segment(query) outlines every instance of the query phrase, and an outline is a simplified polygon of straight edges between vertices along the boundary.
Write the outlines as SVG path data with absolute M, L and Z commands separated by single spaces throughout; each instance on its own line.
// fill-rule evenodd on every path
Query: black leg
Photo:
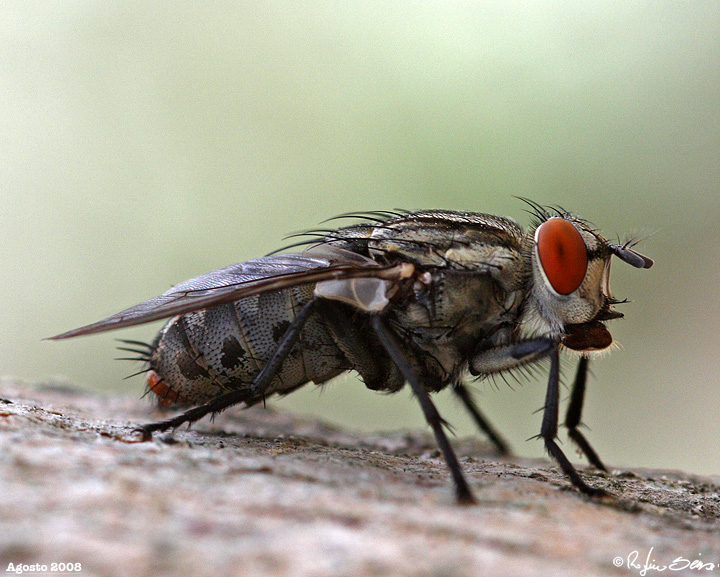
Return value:
M 544 440 L 546 448 L 550 454 L 558 463 L 564 472 L 569 478 L 574 486 L 583 493 L 590 496 L 599 496 L 607 494 L 604 490 L 591 487 L 584 482 L 573 465 L 569 461 L 556 442 L 559 416 L 559 352 L 557 346 L 550 353 L 551 364 L 543 418 L 540 435 Z
M 538 337 L 530 339 L 522 340 L 511 344 L 481 349 L 470 359 L 469 372 L 474 375 L 486 375 L 514 369 L 538 361 L 548 355 L 557 345 L 554 340 L 546 337 Z
M 499 454 L 506 456 L 511 454 L 507 443 L 481 413 L 474 400 L 470 392 L 465 385 L 461 383 L 457 383 L 454 387 L 454 391 L 461 400 L 473 418 L 477 425 L 488 437 L 495 446 Z
M 161 421 L 144 425 L 137 430 L 142 434 L 143 441 L 149 440 L 155 431 L 165 431 L 171 428 L 175 428 L 185 423 L 192 423 L 211 413 L 218 413 L 237 403 L 258 400 L 263 397 L 266 388 L 298 340 L 303 327 L 315 308 L 317 301 L 313 300 L 306 304 L 298 313 L 288 328 L 273 355 L 262 369 L 248 389 L 232 391 L 219 396 L 205 404 L 191 409 L 175 417 Z
M 418 368 L 402 349 L 395 336 L 385 325 L 380 316 L 372 316 L 372 325 L 381 343 L 409 383 L 421 406 L 427 422 L 432 428 L 439 446 L 454 479 L 457 500 L 459 504 L 472 504 L 476 502 L 462 472 L 458 459 L 448 440 L 443 427 L 444 423 L 423 384 L 423 379 Z
M 589 361 L 587 357 L 583 356 L 579 362 L 570 400 L 565 419 L 565 424 L 568 430 L 568 435 L 576 444 L 588 459 L 591 464 L 596 468 L 607 472 L 607 469 L 578 427 L 580 423 L 584 401 Z

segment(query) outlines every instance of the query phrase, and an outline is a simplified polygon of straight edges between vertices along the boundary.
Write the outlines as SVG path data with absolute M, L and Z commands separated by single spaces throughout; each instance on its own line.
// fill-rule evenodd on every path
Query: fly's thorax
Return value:
M 408 266 L 409 278 L 403 275 L 402 289 L 386 298 L 372 300 L 383 303 L 378 310 L 369 309 L 357 295 L 365 293 L 375 295 L 383 291 L 365 290 L 371 288 L 381 289 L 380 281 L 373 279 L 359 283 L 352 280 L 320 284 L 316 290 L 318 296 L 346 302 L 359 310 L 376 313 L 383 309 L 392 327 L 423 354 L 431 372 L 444 381 L 458 374 L 478 342 L 506 342 L 516 327 L 523 300 L 525 270 L 522 250 L 524 238 L 521 228 L 512 220 L 491 215 L 433 210 L 419 212 L 387 220 L 380 225 L 354 225 L 335 232 L 326 242 L 358 253 L 379 263 Z
M 524 235 L 521 228 L 511 219 L 484 214 L 433 210 L 427 210 L 389 219 L 378 225 L 361 224 L 343 228 L 336 231 L 324 241 L 358 253 L 381 263 L 404 261 L 423 267 L 453 268 L 483 272 L 491 268 L 502 269 L 506 266 L 503 261 L 513 260 L 520 261 Z
M 526 321 L 540 333 L 559 335 L 565 333 L 565 328 L 571 325 L 579 325 L 593 321 L 604 311 L 608 311 L 611 300 L 609 285 L 611 254 L 608 242 L 583 222 L 568 216 L 556 216 L 548 219 L 539 225 L 528 239 L 525 251 L 528 269 L 528 299 L 526 311 Z
M 388 322 L 403 339 L 421 353 L 419 357 L 425 365 L 428 373 L 437 377 L 439 382 L 446 383 L 459 377 L 467 366 L 467 360 L 477 348 L 479 342 L 500 344 L 509 341 L 517 325 L 523 300 L 521 289 L 506 291 L 498 281 L 488 274 L 450 269 L 437 269 L 432 273 L 427 272 L 418 277 L 414 284 L 412 293 L 402 300 L 391 304 L 387 311 Z

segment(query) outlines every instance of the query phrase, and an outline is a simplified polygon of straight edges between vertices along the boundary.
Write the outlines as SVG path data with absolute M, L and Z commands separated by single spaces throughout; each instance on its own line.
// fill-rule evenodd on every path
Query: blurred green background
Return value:
M 657 261 L 654 269 L 641 272 L 616 261 L 613 271 L 614 295 L 635 301 L 621 309 L 627 317 L 610 325 L 622 348 L 595 364 L 585 415 L 591 441 L 609 465 L 681 468 L 702 473 L 720 473 L 720 403 L 718 337 L 720 307 L 720 5 L 716 2 L 282 2 L 6 2 L 0 4 L 0 243 L 0 373 L 39 383 L 59 376 L 82 388 L 143 394 L 143 379 L 122 380 L 139 366 L 113 360 L 117 338 L 152 339 L 159 324 L 65 342 L 47 342 L 40 339 L 94 321 L 159 293 L 176 283 L 228 264 L 262 255 L 280 246 L 285 234 L 311 227 L 329 216 L 352 210 L 441 207 L 494 213 L 530 221 L 516 195 L 565 206 L 595 223 L 607 236 L 654 233 L 639 248 Z M 321 389 L 309 386 L 278 405 L 362 429 L 423 428 L 421 413 L 407 390 L 390 397 L 368 391 L 351 375 Z M 539 432 L 545 385 L 542 377 L 519 386 L 477 384 L 478 400 L 521 455 L 542 455 L 541 442 L 525 440 Z M 461 407 L 445 392 L 437 396 L 440 410 L 462 436 L 475 431 Z

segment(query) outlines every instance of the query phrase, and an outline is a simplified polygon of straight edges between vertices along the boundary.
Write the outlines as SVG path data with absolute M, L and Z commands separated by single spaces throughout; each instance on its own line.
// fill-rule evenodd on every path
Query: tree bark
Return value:
M 650 470 L 617 471 L 610 475 L 582 469 L 586 482 L 612 492 L 613 498 L 590 499 L 579 494 L 551 461 L 497 458 L 480 440 L 454 440 L 464 470 L 479 502 L 475 507 L 456 506 L 450 476 L 432 438 L 426 433 L 359 434 L 260 407 L 230 410 L 216 418 L 141 443 L 133 427 L 166 416 L 136 398 L 79 393 L 64 387 L 27 387 L 4 380 L 0 390 L 0 571 L 40 563 L 52 574 L 51 563 L 81 564 L 79 575 L 387 576 L 391 575 L 436 576 L 521 575 L 533 576 L 640 575 L 646 562 L 655 564 L 644 575 L 666 573 L 695 575 L 720 570 L 720 477 L 704 478 L 679 472 Z M 670 571 L 694 561 L 705 564 L 705 570 Z

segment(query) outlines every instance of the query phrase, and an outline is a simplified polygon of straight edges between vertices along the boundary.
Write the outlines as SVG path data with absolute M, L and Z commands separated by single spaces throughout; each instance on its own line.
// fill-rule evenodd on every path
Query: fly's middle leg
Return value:
M 509 456 L 511 452 L 507 443 L 489 422 L 477 406 L 473 398 L 471 393 L 465 385 L 461 383 L 454 384 L 453 390 L 463 403 L 477 425 L 488 437 L 497 450 L 500 455 Z
M 441 451 L 453 477 L 456 491 L 456 497 L 459 504 L 468 505 L 477 503 L 463 474 L 461 466 L 444 430 L 445 421 L 440 416 L 425 387 L 421 373 L 413 359 L 406 353 L 398 342 L 394 334 L 388 329 L 380 316 L 374 315 L 372 319 L 372 326 L 383 346 L 409 383 L 420 404 L 427 422 L 432 428 Z

